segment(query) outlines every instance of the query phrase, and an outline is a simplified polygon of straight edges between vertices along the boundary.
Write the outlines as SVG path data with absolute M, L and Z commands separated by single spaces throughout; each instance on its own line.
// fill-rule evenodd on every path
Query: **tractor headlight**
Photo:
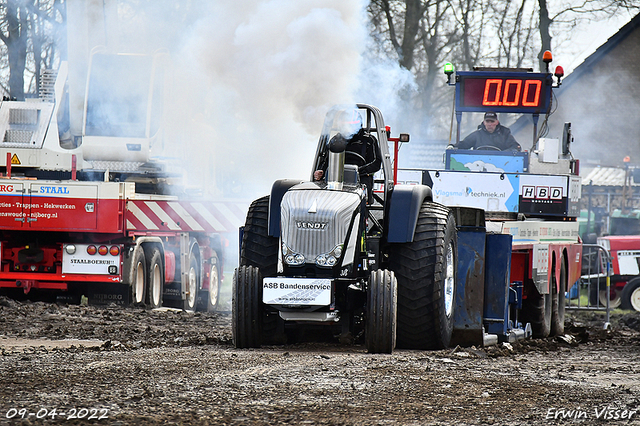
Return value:
M 325 267 L 332 267 L 335 265 L 342 254 L 342 245 L 337 245 L 333 250 L 328 253 L 318 255 L 315 261 L 318 266 Z
M 296 253 L 289 249 L 287 245 L 283 241 L 282 246 L 282 252 L 285 263 L 291 266 L 297 266 L 301 265 L 305 262 L 305 258 L 302 254 Z

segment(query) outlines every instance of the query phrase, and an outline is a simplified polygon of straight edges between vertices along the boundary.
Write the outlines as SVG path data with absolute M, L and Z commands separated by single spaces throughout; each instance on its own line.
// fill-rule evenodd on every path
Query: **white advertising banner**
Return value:
M 263 279 L 263 300 L 264 304 L 296 305 L 325 306 L 331 304 L 332 288 L 331 279 L 297 278 L 267 277 Z
M 518 212 L 518 191 L 519 185 L 518 180 L 520 175 L 497 173 L 489 173 L 430 171 L 430 176 L 433 183 L 432 190 L 434 201 L 449 206 L 469 207 L 478 208 L 492 212 Z

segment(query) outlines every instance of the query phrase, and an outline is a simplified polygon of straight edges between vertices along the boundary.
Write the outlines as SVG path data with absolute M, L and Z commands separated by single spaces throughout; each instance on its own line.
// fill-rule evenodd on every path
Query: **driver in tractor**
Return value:
M 369 204 L 373 199 L 373 176 L 381 167 L 382 160 L 378 145 L 374 137 L 365 131 L 362 125 L 362 118 L 359 111 L 355 108 L 350 110 L 344 110 L 337 113 L 333 127 L 338 133 L 331 138 L 331 143 L 338 138 L 342 138 L 346 139 L 347 143 L 345 150 L 345 163 L 357 165 L 361 184 L 366 185 Z M 319 169 L 314 172 L 314 180 L 318 181 L 322 180 L 325 175 L 328 164 L 328 159 L 326 155 L 320 160 Z
M 460 149 L 493 150 L 506 151 L 521 151 L 521 147 L 511 133 L 510 129 L 501 125 L 495 112 L 486 112 L 483 121 L 478 127 L 478 129 L 470 134 L 456 145 L 449 145 L 447 149 L 455 148 Z

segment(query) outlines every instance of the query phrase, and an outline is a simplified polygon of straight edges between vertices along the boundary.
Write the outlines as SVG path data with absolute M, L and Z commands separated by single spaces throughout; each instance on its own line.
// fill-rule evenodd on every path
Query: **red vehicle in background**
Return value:
M 610 253 L 612 273 L 610 277 L 610 307 L 615 308 L 619 307 L 623 309 L 640 311 L 640 236 L 636 235 L 626 236 L 612 235 L 597 238 L 597 244 L 605 248 Z M 593 305 L 597 301 L 604 305 L 606 302 L 606 289 L 593 287 L 590 296 L 590 300 Z

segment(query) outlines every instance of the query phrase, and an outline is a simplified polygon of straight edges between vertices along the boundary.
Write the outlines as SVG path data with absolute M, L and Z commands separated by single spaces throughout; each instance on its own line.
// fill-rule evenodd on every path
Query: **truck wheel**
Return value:
M 136 306 L 145 302 L 146 292 L 145 294 L 147 278 L 147 268 L 144 251 L 142 246 L 136 246 L 133 255 L 133 260 L 131 264 L 130 279 L 130 304 Z
M 148 281 L 148 285 L 146 301 L 147 305 L 153 309 L 162 307 L 162 299 L 164 279 L 164 270 L 161 251 L 155 246 L 151 251 L 147 264 Z
M 397 294 L 397 281 L 393 272 L 386 270 L 376 270 L 371 272 L 367 296 L 365 333 L 366 347 L 369 353 L 392 353 L 396 343 Z
M 551 332 L 552 302 L 553 297 L 551 293 L 547 294 L 541 295 L 535 291 L 535 295 L 530 295 L 525 299 L 523 301 L 523 319 L 525 323 L 528 322 L 531 324 L 533 338 L 544 338 L 549 336 Z
M 200 268 L 195 254 L 191 250 L 189 257 L 189 267 L 187 277 L 187 292 L 185 300 L 183 302 L 183 310 L 189 312 L 195 312 L 196 307 L 197 293 L 199 288 L 200 278 Z
M 262 287 L 261 288 L 262 278 L 258 268 L 251 266 L 241 266 L 235 270 L 232 286 L 232 333 L 233 343 L 236 348 L 256 348 L 261 346 L 261 339 L 262 311 L 261 307 Z
M 270 277 L 275 276 L 277 272 L 277 267 L 279 243 L 278 238 L 269 236 L 268 231 L 269 200 L 271 196 L 266 196 L 253 201 L 248 210 L 242 241 L 240 261 L 240 265 L 254 266 L 259 268 L 263 276 Z
M 640 277 L 636 277 L 628 282 L 624 287 L 622 291 L 621 299 L 622 303 L 622 309 L 640 311 Z
M 207 289 L 199 288 L 198 291 L 196 303 L 196 310 L 198 311 L 215 312 L 217 308 L 217 304 L 219 295 L 219 284 L 218 261 L 217 255 L 215 253 L 210 260 L 209 277 L 209 285 Z
M 398 282 L 397 347 L 413 349 L 435 349 L 444 348 L 449 345 L 453 329 L 453 316 L 456 281 L 457 239 L 455 220 L 449 209 L 436 203 L 423 202 L 419 215 L 413 242 L 394 246 L 389 251 L 389 266 L 394 272 Z
M 567 277 L 564 259 L 561 259 L 561 265 L 558 290 L 556 290 L 556 282 L 553 283 L 552 309 L 551 328 L 551 335 L 559 336 L 564 335 L 564 329 L 565 307 L 566 301 L 565 296 L 567 281 L 566 283 Z M 553 274 L 553 280 L 556 281 L 555 272 Z
M 219 298 L 219 278 L 218 263 L 218 259 L 216 255 L 214 255 L 211 260 L 211 264 L 209 276 L 210 281 L 209 284 L 209 288 L 207 294 L 207 312 L 213 312 L 216 310 Z

